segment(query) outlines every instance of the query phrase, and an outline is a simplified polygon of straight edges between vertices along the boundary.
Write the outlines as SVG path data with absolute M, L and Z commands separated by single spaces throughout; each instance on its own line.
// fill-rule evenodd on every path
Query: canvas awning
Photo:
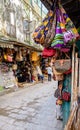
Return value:
M 0 40 L 0 47 L 5 48 L 9 48 L 13 49 L 14 48 L 13 44 L 11 44 L 7 42 L 1 42 Z

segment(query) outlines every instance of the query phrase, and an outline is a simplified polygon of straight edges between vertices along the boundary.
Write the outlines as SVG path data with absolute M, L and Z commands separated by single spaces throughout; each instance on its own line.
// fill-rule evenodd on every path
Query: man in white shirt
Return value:
M 48 81 L 51 81 L 52 73 L 53 75 L 52 71 L 52 67 L 50 65 L 45 69 L 47 69 L 48 77 Z

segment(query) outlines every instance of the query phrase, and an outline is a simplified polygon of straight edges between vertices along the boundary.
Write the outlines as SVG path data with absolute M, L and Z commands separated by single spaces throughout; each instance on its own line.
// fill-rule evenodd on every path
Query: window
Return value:
M 14 14 L 13 12 L 10 12 L 10 20 L 12 25 L 15 25 L 15 21 Z
M 42 4 L 42 10 L 46 15 L 48 11 L 46 7 Z
M 37 0 L 38 5 L 41 9 L 41 4 L 42 4 L 40 0 Z
M 29 21 L 27 20 L 23 20 L 23 28 L 24 32 L 29 31 Z

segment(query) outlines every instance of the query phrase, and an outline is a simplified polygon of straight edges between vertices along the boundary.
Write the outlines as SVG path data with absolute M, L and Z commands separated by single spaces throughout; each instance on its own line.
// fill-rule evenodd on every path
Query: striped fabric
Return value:
M 57 17 L 57 21 L 56 30 L 56 34 L 52 42 L 51 46 L 54 47 L 62 47 L 64 44 L 64 39 L 62 31 L 60 25 L 60 19 L 59 15 L 59 11 L 58 9 L 56 13 Z

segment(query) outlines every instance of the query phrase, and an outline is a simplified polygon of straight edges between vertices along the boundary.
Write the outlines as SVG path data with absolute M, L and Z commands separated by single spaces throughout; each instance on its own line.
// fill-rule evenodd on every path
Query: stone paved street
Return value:
M 6 95 L 0 96 L 0 130 L 63 130 L 62 125 L 62 121 L 57 121 L 56 119 L 55 104 L 54 91 L 56 87 L 57 83 L 57 82 L 52 81 L 52 82 L 45 81 L 44 83 L 40 83 L 30 87 L 23 88 L 20 90 Z

